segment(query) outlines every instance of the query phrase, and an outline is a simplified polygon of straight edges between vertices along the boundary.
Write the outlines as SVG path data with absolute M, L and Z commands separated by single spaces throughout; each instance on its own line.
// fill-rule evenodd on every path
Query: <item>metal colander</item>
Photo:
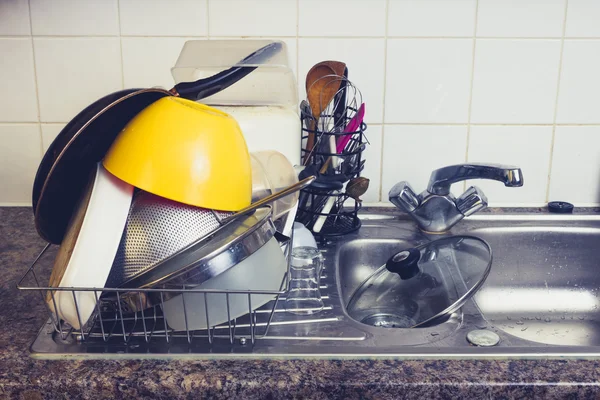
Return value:
M 127 280 L 143 272 L 193 242 L 216 230 L 220 225 L 219 220 L 234 214 L 230 212 L 223 212 L 195 207 L 169 200 L 140 190 L 135 196 L 130 209 L 126 226 L 119 245 L 106 286 L 111 287 L 118 287 Z

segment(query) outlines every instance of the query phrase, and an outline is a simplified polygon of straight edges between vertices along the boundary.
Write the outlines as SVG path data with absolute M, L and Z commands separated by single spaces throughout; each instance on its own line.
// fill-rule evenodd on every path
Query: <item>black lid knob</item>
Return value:
M 420 251 L 414 247 L 409 249 L 398 252 L 387 261 L 386 266 L 387 270 L 393 273 L 397 273 L 402 280 L 408 280 L 415 276 L 420 272 L 418 262 L 420 259 Z
M 574 206 L 573 204 L 566 202 L 559 201 L 555 201 L 553 202 L 549 202 L 548 204 L 548 208 L 549 212 L 554 213 L 566 214 L 571 213 L 573 212 Z

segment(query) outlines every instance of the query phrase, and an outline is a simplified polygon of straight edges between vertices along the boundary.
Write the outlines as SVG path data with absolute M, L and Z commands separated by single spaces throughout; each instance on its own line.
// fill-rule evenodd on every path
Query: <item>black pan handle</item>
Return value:
M 282 43 L 276 42 L 262 47 L 246 57 L 233 67 L 207 78 L 204 78 L 194 82 L 183 82 L 175 85 L 174 90 L 178 93 L 180 97 L 192 100 L 199 100 L 215 94 L 227 88 L 240 80 L 256 69 L 258 67 L 244 67 L 243 64 L 260 64 L 267 60 L 280 51 L 282 47 Z

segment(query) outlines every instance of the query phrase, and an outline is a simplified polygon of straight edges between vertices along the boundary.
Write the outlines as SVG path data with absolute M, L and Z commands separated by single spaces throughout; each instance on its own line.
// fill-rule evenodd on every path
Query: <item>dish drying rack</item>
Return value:
M 219 349 L 227 351 L 235 347 L 238 351 L 241 345 L 248 352 L 258 340 L 266 338 L 272 324 L 300 324 L 306 322 L 330 322 L 337 319 L 321 315 L 311 315 L 306 318 L 294 316 L 286 312 L 282 304 L 290 282 L 290 244 L 286 248 L 287 270 L 282 280 L 279 290 L 231 290 L 197 289 L 184 286 L 180 288 L 158 289 L 54 287 L 40 285 L 40 262 L 47 254 L 52 244 L 47 244 L 18 282 L 17 288 L 24 291 L 34 291 L 39 293 L 42 302 L 49 315 L 49 319 L 39 332 L 37 342 L 41 335 L 52 336 L 52 340 L 61 345 L 65 353 L 129 352 L 130 350 L 146 348 L 145 352 L 154 353 L 178 353 L 211 352 Z M 195 330 L 175 331 L 169 327 L 162 313 L 163 298 L 167 292 L 180 292 L 184 290 L 188 293 L 204 293 L 207 329 Z M 208 294 L 218 294 L 225 295 L 226 300 L 223 305 L 230 316 L 230 295 L 247 295 L 248 307 L 248 314 L 219 325 L 211 325 L 207 299 Z M 49 292 L 56 310 L 55 291 L 67 291 L 72 293 L 81 328 L 78 329 L 59 319 L 50 308 L 45 299 Z M 136 313 L 128 312 L 122 298 L 127 293 L 158 293 L 161 299 L 161 304 Z M 96 308 L 94 313 L 85 324 L 81 324 L 76 293 L 80 291 L 93 292 L 96 300 Z M 252 310 L 252 295 L 273 295 L 274 299 L 262 307 Z M 324 301 L 329 298 L 326 293 L 328 286 L 321 286 Z M 183 310 L 187 327 L 187 306 L 183 300 Z M 142 296 L 136 296 L 141 303 Z

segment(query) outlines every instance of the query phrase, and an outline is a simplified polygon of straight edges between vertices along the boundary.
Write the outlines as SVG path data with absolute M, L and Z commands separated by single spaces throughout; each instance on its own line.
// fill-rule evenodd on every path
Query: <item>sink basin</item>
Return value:
M 143 341 L 143 335 L 132 335 L 127 345 L 88 338 L 88 346 L 55 340 L 45 326 L 31 347 L 35 356 L 46 358 L 68 354 L 79 357 L 120 353 L 117 357 L 190 357 L 190 353 L 202 357 L 375 357 L 524 357 L 600 357 L 600 257 L 596 254 L 600 248 L 600 213 L 590 210 L 574 215 L 562 215 L 504 210 L 486 211 L 465 219 L 455 226 L 449 234 L 474 236 L 489 242 L 493 253 L 492 270 L 482 288 L 459 310 L 437 324 L 422 328 L 386 328 L 349 313 L 346 307 L 356 288 L 391 256 L 401 250 L 423 244 L 441 237 L 420 232 L 413 221 L 395 209 L 367 209 L 361 212 L 362 228 L 358 231 L 331 241 L 322 247 L 325 261 L 321 282 L 321 290 L 325 307 L 320 313 L 306 317 L 288 314 L 283 307 L 284 301 L 279 302 L 266 335 L 258 337 L 252 346 L 247 339 L 230 345 L 226 324 L 215 329 L 217 342 L 222 339 L 226 346 L 208 345 L 205 333 L 197 332 L 189 337 L 172 335 L 168 345 L 157 340 Z M 476 347 L 467 342 L 467 333 L 482 329 L 498 334 L 500 342 L 492 347 Z M 264 326 L 272 304 L 257 312 L 256 316 Z M 236 324 L 236 336 L 246 335 L 244 320 L 240 319 Z
M 475 300 L 481 311 L 491 324 L 514 336 L 539 343 L 574 346 L 600 346 L 600 275 L 599 271 L 600 265 L 598 253 L 600 249 L 600 224 L 578 221 L 564 222 L 538 219 L 533 227 L 531 222 L 515 220 L 508 224 L 495 221 L 490 225 L 486 226 L 474 221 L 468 225 L 470 233 L 487 241 L 494 251 L 493 269 L 485 285 L 475 296 Z

